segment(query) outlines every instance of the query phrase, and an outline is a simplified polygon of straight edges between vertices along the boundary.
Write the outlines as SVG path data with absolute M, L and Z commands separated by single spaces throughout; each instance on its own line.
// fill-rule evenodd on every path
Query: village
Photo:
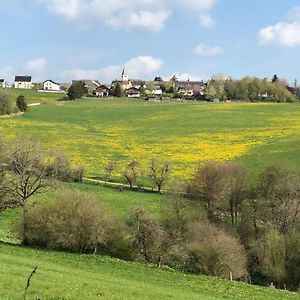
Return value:
M 146 95 L 150 99 L 154 99 L 162 97 L 163 94 L 168 93 L 176 94 L 183 98 L 187 98 L 200 99 L 204 94 L 205 87 L 207 86 L 207 82 L 203 81 L 197 81 L 187 80 L 183 81 L 178 79 L 175 75 L 169 80 L 165 80 L 161 77 L 157 76 L 153 80 L 149 81 L 138 79 L 131 79 L 125 68 L 124 68 L 119 79 L 114 80 L 108 84 L 101 83 L 95 79 L 88 79 L 74 80 L 70 83 L 59 83 L 52 80 L 48 79 L 40 83 L 34 83 L 32 80 L 32 76 L 26 75 L 25 76 L 15 75 L 14 83 L 10 86 L 4 78 L 0 79 L 0 87 L 5 88 L 10 88 L 28 90 L 36 90 L 43 92 L 67 93 L 67 92 L 71 85 L 77 82 L 83 82 L 87 91 L 87 96 L 100 97 L 102 98 L 107 97 L 114 96 L 113 91 L 118 85 L 121 88 L 123 96 L 130 98 L 139 98 Z

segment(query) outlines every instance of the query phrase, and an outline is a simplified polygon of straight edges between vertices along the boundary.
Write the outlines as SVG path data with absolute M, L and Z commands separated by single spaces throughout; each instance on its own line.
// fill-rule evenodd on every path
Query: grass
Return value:
M 142 100 L 114 99 L 107 100 L 93 99 L 87 99 L 75 102 L 55 103 L 31 108 L 29 112 L 20 117 L 2 120 L 0 124 L 0 135 L 11 139 L 17 136 L 29 136 L 39 141 L 47 147 L 54 147 L 66 152 L 74 164 L 86 166 L 87 176 L 94 177 L 101 176 L 108 161 L 112 160 L 118 163 L 116 177 L 120 179 L 123 169 L 129 161 L 136 159 L 141 162 L 142 168 L 147 168 L 152 157 L 158 157 L 171 162 L 173 167 L 173 175 L 177 177 L 189 177 L 194 167 L 201 161 L 209 159 L 238 161 L 249 167 L 253 173 L 259 172 L 265 165 L 275 163 L 300 165 L 300 157 L 297 152 L 300 139 L 300 104 L 260 103 L 256 104 L 238 103 L 148 103 Z
M 280 300 L 299 299 L 299 294 L 295 294 L 271 289 L 252 286 L 236 282 L 232 282 L 210 277 L 189 275 L 163 269 L 159 270 L 153 267 L 139 264 L 126 262 L 106 257 L 86 255 L 80 255 L 20 247 L 0 243 L 0 299 L 21 299 L 23 294 L 27 279 L 32 270 L 37 266 L 37 272 L 32 279 L 27 295 L 29 299 L 140 299 L 193 299 L 202 300 L 231 299 Z
M 64 97 L 65 95 L 66 94 L 56 93 L 39 92 L 35 90 L 27 90 L 11 88 L 7 88 L 5 89 L 0 89 L 0 92 L 8 96 L 11 101 L 15 102 L 17 97 L 20 95 L 24 95 L 25 99 L 28 104 L 37 103 L 45 104 L 48 103 L 52 103 Z

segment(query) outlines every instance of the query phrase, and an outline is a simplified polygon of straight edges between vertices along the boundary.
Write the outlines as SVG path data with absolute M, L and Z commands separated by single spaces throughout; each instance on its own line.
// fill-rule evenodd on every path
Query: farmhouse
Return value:
M 33 85 L 31 80 L 32 80 L 31 76 L 25 75 L 27 76 L 20 76 L 16 75 L 15 78 L 14 83 L 14 87 L 17 89 L 32 89 L 34 85 Z
M 0 88 L 5 88 L 6 86 L 6 84 L 5 79 L 0 79 Z
M 94 95 L 97 97 L 108 97 L 110 94 L 110 90 L 107 86 L 103 85 L 101 85 L 94 90 Z
M 140 98 L 141 94 L 140 96 L 140 93 L 139 89 L 135 88 L 136 87 L 132 87 L 128 89 L 127 88 L 126 93 L 127 97 L 132 98 Z
M 62 90 L 60 88 L 60 84 L 55 82 L 51 80 L 47 80 L 43 82 L 43 90 L 50 91 L 58 91 Z

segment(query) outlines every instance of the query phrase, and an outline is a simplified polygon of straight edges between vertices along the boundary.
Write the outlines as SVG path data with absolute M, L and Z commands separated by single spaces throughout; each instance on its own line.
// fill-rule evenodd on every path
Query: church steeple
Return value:
M 127 74 L 124 66 L 122 73 L 122 82 L 128 82 L 129 80 L 128 74 Z

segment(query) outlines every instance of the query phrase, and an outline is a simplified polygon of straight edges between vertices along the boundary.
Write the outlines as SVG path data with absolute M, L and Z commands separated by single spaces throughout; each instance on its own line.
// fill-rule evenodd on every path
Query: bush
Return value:
M 52 177 L 58 180 L 65 182 L 82 182 L 85 172 L 84 168 L 82 167 L 76 167 L 72 168 L 69 160 L 65 155 L 58 153 L 55 157 L 53 161 L 47 166 L 46 171 L 47 177 Z
M 245 252 L 242 246 L 238 240 L 221 229 L 207 222 L 192 222 L 189 225 L 185 238 L 185 243 L 173 246 L 170 251 L 168 261 L 168 265 L 175 266 L 182 270 L 197 274 L 216 276 L 225 278 L 229 278 L 230 272 L 232 272 L 233 278 L 240 278 L 248 273 L 246 268 L 247 262 Z
M 17 108 L 22 112 L 25 112 L 27 109 L 27 104 L 25 100 L 25 97 L 22 95 L 21 95 L 17 97 L 16 104 Z
M 0 115 L 10 114 L 14 112 L 14 109 L 11 103 L 7 97 L 8 96 L 6 96 L 2 94 L 0 94 Z
M 47 248 L 65 250 L 74 252 L 87 253 L 99 252 L 107 254 L 117 255 L 119 246 L 123 242 L 122 231 L 116 220 L 100 206 L 96 202 L 93 197 L 85 193 L 77 191 L 65 190 L 55 200 L 36 204 L 27 210 L 25 217 L 21 224 L 16 225 L 16 229 L 22 239 L 24 221 L 26 224 L 26 238 L 28 244 Z

